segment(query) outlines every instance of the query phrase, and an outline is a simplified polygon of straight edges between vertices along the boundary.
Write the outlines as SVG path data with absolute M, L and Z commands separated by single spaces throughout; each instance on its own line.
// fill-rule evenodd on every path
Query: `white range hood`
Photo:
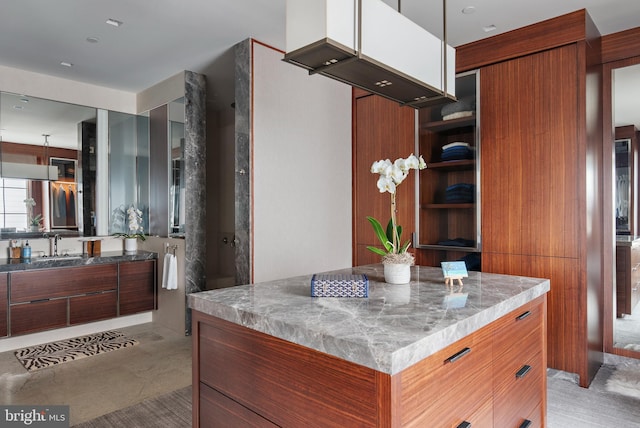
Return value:
M 309 70 L 310 74 L 318 73 L 397 101 L 402 104 L 417 107 L 448 100 L 455 101 L 455 49 L 444 42 L 380 0 L 286 0 L 286 52 L 284 60 Z

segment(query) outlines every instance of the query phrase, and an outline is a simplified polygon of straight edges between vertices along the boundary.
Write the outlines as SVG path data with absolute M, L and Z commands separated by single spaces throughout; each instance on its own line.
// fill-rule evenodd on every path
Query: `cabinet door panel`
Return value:
M 577 48 L 574 44 L 485 67 L 480 74 L 481 88 L 491 88 L 481 94 L 482 159 L 481 165 L 483 253 L 490 252 L 557 257 L 578 257 L 580 204 L 578 191 L 581 179 L 578 173 L 578 134 L 575 115 L 578 110 L 578 73 L 576 65 Z
M 115 290 L 117 286 L 117 267 L 114 263 L 101 265 L 48 269 L 41 269 L 11 273 L 11 303 L 24 302 L 52 298 L 64 297 L 108 290 Z
M 354 99 L 354 166 L 353 189 L 354 200 L 353 213 L 353 237 L 354 247 L 367 245 L 380 246 L 375 234 L 366 216 L 374 216 L 385 228 L 390 218 L 390 193 L 380 194 L 376 184 L 379 176 L 370 172 L 372 162 L 389 158 L 392 162 L 399 157 L 405 158 L 415 151 L 415 110 L 401 106 L 397 103 L 375 95 Z M 398 188 L 397 195 L 398 224 L 403 227 L 403 240 L 410 238 L 415 229 L 415 213 L 414 202 L 415 198 L 414 171 Z M 354 266 L 368 264 L 370 259 L 360 260 L 361 252 L 354 250 Z M 377 256 L 376 263 L 381 260 Z
M 11 336 L 67 326 L 67 299 L 58 299 L 49 301 L 24 304 L 10 306 Z
M 7 274 L 0 274 L 0 337 L 8 335 L 7 321 L 8 323 L 8 297 L 7 278 Z
M 117 293 L 113 291 L 108 292 L 83 296 L 73 297 L 69 299 L 69 321 L 70 325 L 83 323 L 117 317 Z
M 140 262 L 127 262 L 119 264 L 119 315 L 126 315 L 155 309 L 156 299 L 155 268 L 156 264 L 154 260 Z

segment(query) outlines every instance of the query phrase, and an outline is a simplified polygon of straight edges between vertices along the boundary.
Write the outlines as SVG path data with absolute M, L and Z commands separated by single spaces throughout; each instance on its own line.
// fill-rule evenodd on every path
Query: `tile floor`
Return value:
M 136 346 L 78 360 L 30 373 L 18 362 L 12 351 L 0 353 L 0 404 L 70 405 L 70 425 L 86 421 L 107 413 L 130 406 L 148 398 L 191 385 L 191 338 L 150 323 L 117 329 L 140 342 Z

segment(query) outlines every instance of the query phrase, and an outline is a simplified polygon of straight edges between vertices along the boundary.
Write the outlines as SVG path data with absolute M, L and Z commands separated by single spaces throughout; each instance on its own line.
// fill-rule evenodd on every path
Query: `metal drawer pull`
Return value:
M 531 370 L 531 366 L 527 365 L 525 365 L 515 374 L 516 378 L 522 378 Z
M 466 421 L 464 421 L 458 425 L 457 428 L 471 428 L 472 424 Z
M 530 420 L 526 420 L 526 418 L 519 427 L 520 428 L 527 428 L 531 426 L 532 422 Z
M 529 311 L 527 311 L 516 317 L 516 321 L 519 321 L 524 319 L 531 315 L 531 312 Z
M 455 362 L 460 359 L 464 356 L 471 352 L 471 348 L 468 348 L 468 347 L 451 356 L 445 360 L 445 363 L 451 363 Z

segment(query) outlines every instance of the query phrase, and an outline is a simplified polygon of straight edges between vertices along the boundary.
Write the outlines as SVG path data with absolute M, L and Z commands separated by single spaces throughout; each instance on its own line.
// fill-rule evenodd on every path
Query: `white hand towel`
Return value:
M 177 259 L 175 255 L 171 254 L 166 254 L 164 260 L 163 274 L 162 287 L 168 290 L 175 290 L 178 288 L 177 283 Z

